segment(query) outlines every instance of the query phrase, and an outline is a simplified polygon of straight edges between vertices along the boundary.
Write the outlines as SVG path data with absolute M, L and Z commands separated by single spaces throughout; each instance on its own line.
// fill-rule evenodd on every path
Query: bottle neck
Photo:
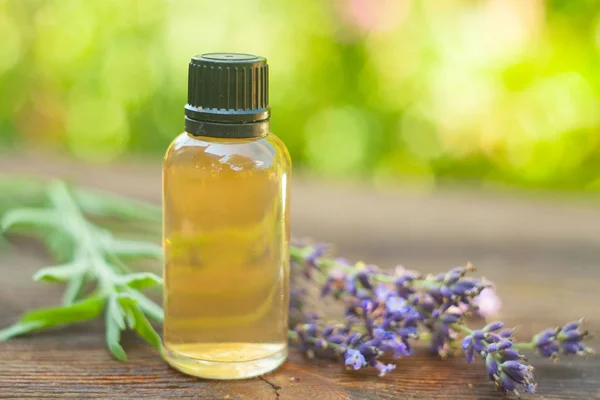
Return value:
M 269 118 L 263 121 L 247 123 L 233 123 L 209 122 L 192 119 L 186 116 L 185 119 L 185 131 L 194 136 L 204 136 L 220 138 L 253 138 L 266 136 L 270 131 L 270 123 Z

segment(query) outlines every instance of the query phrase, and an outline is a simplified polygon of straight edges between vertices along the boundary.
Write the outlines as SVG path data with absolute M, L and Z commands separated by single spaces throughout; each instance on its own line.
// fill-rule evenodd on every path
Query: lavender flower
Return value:
M 374 339 L 378 341 L 380 350 L 384 352 L 392 352 L 392 358 L 398 358 L 404 356 L 410 355 L 406 344 L 404 343 L 402 338 L 394 332 L 386 331 L 380 328 L 376 328 L 374 331 Z
M 472 334 L 465 337 L 462 342 L 462 347 L 465 352 L 466 358 L 468 363 L 472 363 L 473 359 L 474 353 L 481 353 L 485 348 L 484 344 L 485 334 L 482 330 L 474 330 Z
M 368 366 L 374 368 L 382 376 L 392 371 L 396 365 L 383 363 L 379 359 L 384 353 L 396 358 L 412 354 L 411 341 L 430 337 L 430 348 L 443 357 L 448 353 L 462 331 L 467 333 L 461 342 L 467 360 L 470 364 L 477 354 L 484 359 L 486 371 L 498 389 L 518 395 L 517 389 L 533 392 L 535 388 L 532 369 L 518 349 L 532 347 L 544 357 L 556 357 L 557 353 L 585 355 L 593 352 L 582 344 L 589 334 L 580 330 L 581 321 L 575 321 L 554 329 L 548 329 L 535 336 L 530 343 L 514 343 L 513 329 L 503 329 L 503 322 L 493 322 L 478 330 L 470 330 L 465 324 L 464 318 L 474 311 L 487 316 L 501 305 L 491 285 L 487 280 L 465 276 L 474 269 L 471 264 L 453 269 L 446 273 L 425 276 L 398 266 L 393 274 L 381 272 L 377 266 L 360 263 L 353 265 L 342 259 L 324 259 L 328 246 L 317 245 L 307 249 L 302 257 L 295 255 L 295 268 L 311 280 L 320 274 L 322 296 L 332 295 L 346 304 L 344 320 L 333 324 L 325 324 L 314 315 L 303 310 L 304 305 L 294 297 L 291 309 L 304 318 L 304 322 L 297 326 L 295 333 L 301 348 L 310 356 L 342 356 L 347 369 L 357 370 Z
M 526 392 L 534 392 L 536 387 L 532 371 L 533 367 L 524 363 L 524 358 L 516 350 L 512 348 L 513 342 L 506 340 L 496 343 L 490 344 L 487 348 L 487 353 L 485 361 L 487 371 L 490 377 L 490 379 L 494 381 L 496 388 L 505 392 L 511 392 L 518 396 L 517 388 L 522 385 Z
M 579 328 L 584 320 L 578 320 L 566 324 L 561 327 L 554 329 L 547 329 L 534 336 L 532 343 L 534 347 L 541 356 L 546 357 L 558 358 L 560 352 L 567 355 L 571 354 L 583 356 L 593 354 L 593 350 L 584 346 L 582 342 L 590 335 L 587 331 L 580 331 Z
M 556 336 L 556 338 L 563 353 L 568 354 L 586 355 L 593 354 L 593 350 L 588 348 L 583 345 L 582 341 L 586 339 L 589 335 L 589 331 L 580 331 L 579 328 L 583 321 L 582 319 L 568 323 L 561 327 Z
M 362 368 L 367 365 L 366 361 L 364 357 L 359 350 L 351 349 L 347 349 L 344 357 L 346 366 L 351 367 L 355 370 L 358 370 Z
M 557 358 L 559 351 L 559 345 L 556 339 L 556 329 L 547 329 L 533 337 L 532 342 L 534 347 L 537 351 L 540 356 L 544 357 L 548 357 Z
M 326 244 L 316 244 L 310 248 L 310 252 L 304 256 L 304 260 L 305 264 L 304 273 L 305 277 L 309 279 L 311 278 L 314 270 L 319 270 L 319 266 L 317 264 L 318 260 L 325 255 L 330 248 L 330 246 Z
M 475 330 L 464 338 L 462 343 L 462 347 L 464 351 L 468 362 L 472 364 L 474 353 L 481 354 L 485 348 L 485 343 L 483 342 L 492 343 L 499 342 L 502 337 L 492 332 L 498 331 L 504 327 L 504 323 L 500 322 L 494 322 L 487 325 L 481 330 Z
M 411 286 L 412 282 L 413 282 L 421 277 L 419 273 L 415 271 L 407 270 L 402 266 L 398 265 L 396 268 L 394 273 L 395 275 L 395 283 L 397 294 L 402 297 L 406 297 L 415 292 Z
M 372 290 L 373 288 L 370 281 L 369 275 L 369 271 L 367 270 L 362 270 L 356 274 L 356 278 L 361 284 L 365 289 Z
M 426 326 L 431 330 L 431 342 L 429 347 L 431 351 L 445 357 L 448 353 L 449 347 L 448 343 L 456 340 L 456 333 L 451 329 L 451 325 L 457 323 L 462 316 L 462 311 L 457 307 L 453 306 L 446 309 L 443 313 L 438 310 L 434 310 L 431 314 L 431 319 L 425 322 Z

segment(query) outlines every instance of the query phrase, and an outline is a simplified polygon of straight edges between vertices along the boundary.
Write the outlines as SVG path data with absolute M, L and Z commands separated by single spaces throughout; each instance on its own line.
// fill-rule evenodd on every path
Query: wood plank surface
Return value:
M 596 200 L 569 196 L 511 194 L 495 191 L 454 190 L 418 191 L 409 188 L 379 190 L 370 185 L 316 181 L 297 173 L 293 188 L 293 232 L 299 236 L 310 236 L 337 244 L 338 252 L 351 259 L 361 259 L 388 267 L 401 263 L 413 269 L 436 272 L 470 261 L 479 267 L 479 273 L 495 281 L 504 304 L 498 318 L 518 327 L 517 336 L 524 339 L 544 328 L 582 316 L 587 316 L 586 328 L 600 333 L 600 207 Z M 124 335 L 124 345 L 130 360 L 124 363 L 113 360 L 105 349 L 102 320 L 0 342 L 0 398 L 96 398 L 103 399 L 156 398 L 223 399 L 320 399 L 502 399 L 502 394 L 494 392 L 481 362 L 469 365 L 460 357 L 441 361 L 420 348 L 414 356 L 399 360 L 396 371 L 379 379 L 371 371 L 347 372 L 337 363 L 326 360 L 309 360 L 295 350 L 280 369 L 259 379 L 230 382 L 207 381 L 186 376 L 168 367 L 154 350 L 133 335 Z M 25 173 L 45 177 L 59 176 L 87 185 L 154 202 L 160 202 L 160 165 L 134 163 L 104 166 L 85 166 L 69 161 L 28 156 L 0 158 L 0 170 L 7 174 Z M 0 248 L 0 327 L 9 324 L 28 308 L 59 303 L 62 286 L 31 282 L 31 274 L 48 261 L 42 249 L 28 241 L 12 240 L 13 246 Z M 525 398 L 552 399 L 600 399 L 600 357 L 563 359 L 557 365 L 533 355 L 529 357 L 539 384 L 539 393 Z M 600 340 L 596 338 L 588 344 L 600 349 Z

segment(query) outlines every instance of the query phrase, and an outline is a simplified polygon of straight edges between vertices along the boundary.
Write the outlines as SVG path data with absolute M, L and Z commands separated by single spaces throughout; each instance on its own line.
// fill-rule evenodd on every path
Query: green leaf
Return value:
M 34 274 L 33 278 L 36 282 L 42 280 L 52 282 L 63 282 L 69 280 L 75 276 L 80 274 L 82 269 L 82 265 L 75 262 L 65 264 L 46 267 L 39 270 Z
M 14 209 L 5 212 L 0 222 L 0 226 L 2 230 L 6 230 L 15 225 L 26 225 L 34 227 L 44 227 L 51 226 L 56 228 L 60 226 L 60 221 L 57 215 L 53 211 L 24 208 Z
M 109 251 L 114 254 L 123 257 L 150 257 L 158 259 L 162 259 L 163 253 L 162 248 L 154 243 L 141 241 L 124 240 L 111 238 L 108 242 L 107 245 Z
M 148 320 L 142 311 L 136 306 L 131 308 L 134 315 L 135 321 L 135 329 L 139 336 L 141 337 L 161 352 L 162 346 L 162 342 L 160 337 Z
M 68 281 L 67 286 L 63 295 L 62 303 L 64 307 L 65 306 L 73 304 L 76 300 L 86 280 L 86 274 L 83 270 L 81 273 L 73 277 Z
M 117 296 L 118 301 L 125 315 L 127 321 L 127 325 L 128 325 L 130 329 L 134 329 L 136 323 L 135 316 L 131 308 L 137 307 L 136 301 L 127 293 L 119 293 Z
M 29 177 L 30 176 L 6 177 L 0 180 L 0 207 L 4 209 L 16 207 L 30 206 L 34 206 L 42 205 L 43 201 L 45 198 L 45 189 L 44 185 L 39 178 Z
M 107 309 L 106 313 L 111 314 L 113 318 L 117 324 L 121 331 L 122 330 L 126 329 L 123 310 L 122 309 L 117 298 L 114 296 L 110 296 L 107 305 Z
M 119 284 L 127 286 L 133 289 L 139 290 L 150 287 L 158 285 L 163 285 L 163 279 L 155 274 L 148 272 L 142 272 L 138 273 L 134 273 L 122 276 L 118 278 Z
M 144 312 L 144 313 L 157 322 L 162 323 L 164 322 L 164 312 L 161 306 L 158 305 L 141 293 L 136 291 L 131 291 L 127 293 L 135 300 L 137 304 Z
M 135 219 L 154 222 L 161 222 L 161 209 L 159 206 L 111 194 L 93 190 L 75 189 L 75 195 L 76 201 L 86 213 L 102 217 L 114 217 L 126 219 Z
M 73 259 L 75 247 L 74 240 L 71 235 L 65 232 L 59 231 L 53 230 L 55 231 L 44 233 L 46 234 L 41 235 L 42 240 L 44 241 L 49 250 L 54 256 L 57 260 L 61 261 L 65 261 Z
M 123 348 L 120 344 L 121 331 L 122 329 L 121 327 L 114 317 L 114 314 L 107 312 L 105 318 L 105 328 L 106 342 L 109 349 L 115 358 L 122 361 L 128 360 L 126 354 Z
M 16 323 L 5 328 L 0 331 L 0 341 L 4 341 L 13 337 L 22 335 L 42 328 L 44 327 L 44 323 L 40 321 L 34 321 L 24 322 L 20 321 Z
M 113 356 L 119 360 L 123 361 L 127 359 L 125 352 L 120 343 L 121 331 L 126 328 L 123 312 L 116 296 L 110 296 L 108 300 L 105 316 L 106 342 Z
M 39 322 L 43 323 L 43 328 L 47 328 L 59 325 L 73 323 L 93 319 L 99 316 L 102 311 L 106 298 L 103 296 L 95 295 L 74 303 L 71 305 L 61 307 L 49 308 L 44 308 L 30 311 L 26 313 L 20 318 L 19 322 L 23 323 L 34 322 Z

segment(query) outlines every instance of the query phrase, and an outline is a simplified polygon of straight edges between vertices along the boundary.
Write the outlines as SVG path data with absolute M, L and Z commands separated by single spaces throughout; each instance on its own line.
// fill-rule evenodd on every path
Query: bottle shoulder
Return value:
M 193 162 L 199 166 L 207 162 L 214 166 L 214 164 L 226 165 L 236 170 L 275 168 L 289 169 L 291 165 L 289 153 L 285 145 L 278 137 L 271 133 L 261 138 L 239 139 L 218 138 L 194 136 L 184 132 L 174 139 L 167 150 L 164 160 L 166 167 L 172 164 L 180 164 L 186 162 Z

